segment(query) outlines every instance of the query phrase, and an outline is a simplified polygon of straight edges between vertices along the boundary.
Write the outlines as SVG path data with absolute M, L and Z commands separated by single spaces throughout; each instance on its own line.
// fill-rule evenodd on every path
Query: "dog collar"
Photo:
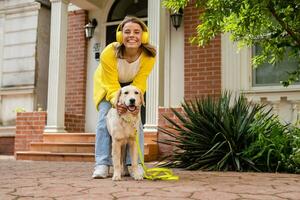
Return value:
M 134 128 L 136 126 L 135 121 L 136 120 L 131 119 L 133 118 L 123 116 L 121 115 L 120 117 L 124 122 L 129 124 L 133 126 Z

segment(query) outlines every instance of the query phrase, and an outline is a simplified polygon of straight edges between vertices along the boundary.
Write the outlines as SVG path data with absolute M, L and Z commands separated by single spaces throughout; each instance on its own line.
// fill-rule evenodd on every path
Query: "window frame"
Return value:
M 276 87 L 276 86 L 278 87 L 283 86 L 279 83 L 256 83 L 256 75 L 257 71 L 254 65 L 250 60 L 251 64 L 251 69 L 252 67 L 251 76 L 251 87 L 257 88 L 258 87 Z M 250 48 L 251 50 L 251 61 L 252 59 L 256 54 L 255 53 L 256 50 L 256 46 L 252 46 L 254 47 Z M 300 83 L 299 81 L 298 83 L 292 85 L 299 85 Z M 268 63 L 267 63 L 270 67 L 272 65 Z M 291 84 L 289 87 L 292 86 Z

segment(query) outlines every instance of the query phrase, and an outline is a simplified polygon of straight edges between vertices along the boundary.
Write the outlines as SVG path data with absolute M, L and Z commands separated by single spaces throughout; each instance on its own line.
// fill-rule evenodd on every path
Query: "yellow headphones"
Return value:
M 149 35 L 147 26 L 144 22 L 140 21 L 139 22 L 145 27 L 141 27 L 143 28 L 141 29 L 146 28 L 146 31 L 143 31 L 141 41 L 142 44 L 148 44 L 149 42 Z M 121 25 L 122 25 L 122 23 L 118 25 L 116 32 L 116 41 L 120 43 L 123 43 L 123 38 L 122 31 L 119 30 Z

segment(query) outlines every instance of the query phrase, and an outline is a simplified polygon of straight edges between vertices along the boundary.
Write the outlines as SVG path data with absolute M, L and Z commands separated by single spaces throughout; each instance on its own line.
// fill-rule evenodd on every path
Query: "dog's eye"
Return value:
M 137 91 L 135 91 L 136 96 L 138 94 L 140 93 Z
M 130 92 L 126 91 L 123 93 L 127 95 L 127 94 Z

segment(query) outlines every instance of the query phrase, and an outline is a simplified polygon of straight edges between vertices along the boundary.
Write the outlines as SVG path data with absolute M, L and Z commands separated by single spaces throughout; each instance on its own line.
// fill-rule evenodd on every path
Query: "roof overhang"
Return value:
M 103 8 L 105 4 L 106 4 L 108 0 L 70 0 L 70 4 L 71 3 L 85 10 L 93 10 L 101 8 Z

